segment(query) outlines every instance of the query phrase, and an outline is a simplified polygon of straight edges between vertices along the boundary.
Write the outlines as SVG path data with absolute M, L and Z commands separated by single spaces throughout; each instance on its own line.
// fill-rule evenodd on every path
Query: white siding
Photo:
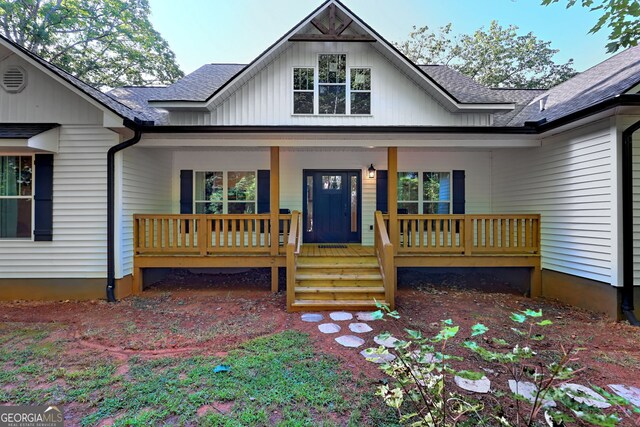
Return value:
M 31 123 L 43 122 L 48 123 L 75 124 L 101 124 L 103 119 L 103 113 L 75 94 L 17 56 L 13 55 L 0 62 L 0 70 L 9 65 L 18 65 L 25 69 L 27 76 L 27 84 L 24 90 L 19 93 L 11 94 L 0 89 L 0 122 Z M 0 47 L 0 59 L 7 51 Z
M 198 125 L 414 125 L 489 125 L 490 113 L 464 113 L 452 114 L 372 47 L 364 43 L 292 43 L 290 47 L 227 98 L 210 113 L 196 112 L 172 112 L 170 116 L 171 124 Z M 347 53 L 347 67 L 370 67 L 372 71 L 372 116 L 293 116 L 293 103 L 292 73 L 293 67 L 308 66 L 317 67 L 317 56 L 321 53 Z
M 133 266 L 133 214 L 140 213 L 172 213 L 172 152 L 168 150 L 148 149 L 133 147 L 123 150 L 122 171 L 122 186 L 121 190 L 122 198 L 121 235 L 121 244 L 120 253 L 122 257 L 122 274 L 118 274 L 118 278 L 131 274 Z
M 636 131 L 633 136 L 633 225 L 634 269 L 634 285 L 640 286 L 640 131 Z
M 607 283 L 615 282 L 615 267 L 612 261 L 612 246 L 613 205 L 617 196 L 613 190 L 612 137 L 609 121 L 605 120 L 592 125 L 543 140 L 539 149 L 495 151 L 493 162 L 493 212 L 508 213 L 538 213 L 542 214 L 541 237 L 543 268 Z
M 60 151 L 54 156 L 53 215 L 53 242 L 16 241 L 0 240 L 0 278 L 97 278 L 106 277 L 106 155 L 108 148 L 118 143 L 118 135 L 108 130 L 93 126 L 62 126 L 60 133 Z

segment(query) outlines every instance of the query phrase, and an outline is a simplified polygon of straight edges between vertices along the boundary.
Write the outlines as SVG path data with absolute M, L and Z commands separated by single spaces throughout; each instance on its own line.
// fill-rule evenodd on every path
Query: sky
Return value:
M 555 57 L 556 62 L 563 63 L 572 58 L 576 69 L 582 71 L 608 58 L 605 47 L 608 35 L 606 28 L 595 34 L 587 34 L 598 18 L 597 14 L 579 6 L 566 9 L 564 0 L 546 7 L 540 5 L 540 0 L 343 0 L 344 4 L 390 42 L 406 40 L 413 26 L 428 26 L 435 29 L 451 22 L 455 33 L 471 33 L 482 26 L 487 27 L 493 19 L 505 27 L 511 24 L 519 27 L 518 34 L 534 33 L 540 39 L 553 42 L 550 47 L 561 50 Z M 153 26 L 168 41 L 183 71 L 188 73 L 207 63 L 247 63 L 251 61 L 292 28 L 324 1 L 317 0 L 149 0 Z

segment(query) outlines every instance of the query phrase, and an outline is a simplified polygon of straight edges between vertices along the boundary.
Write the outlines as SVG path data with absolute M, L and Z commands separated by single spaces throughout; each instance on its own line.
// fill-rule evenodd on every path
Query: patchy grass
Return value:
M 214 426 L 281 426 L 394 425 L 394 416 L 373 394 L 371 380 L 363 377 L 355 378 L 351 372 L 343 370 L 335 358 L 314 352 L 307 335 L 299 332 L 288 331 L 246 342 L 223 358 L 205 356 L 187 357 L 171 357 L 149 360 L 136 357 L 129 359 L 127 373 L 118 374 L 118 364 L 101 354 L 87 352 L 85 356 L 64 357 L 65 343 L 53 340 L 50 327 L 3 324 L 0 328 L 0 403 L 23 404 L 55 403 L 74 407 L 79 414 L 78 421 L 82 426 L 94 426 L 106 419 L 112 420 L 114 426 L 183 425 Z M 215 373 L 214 368 L 221 364 L 230 365 L 230 372 Z M 211 410 L 202 411 L 205 406 Z

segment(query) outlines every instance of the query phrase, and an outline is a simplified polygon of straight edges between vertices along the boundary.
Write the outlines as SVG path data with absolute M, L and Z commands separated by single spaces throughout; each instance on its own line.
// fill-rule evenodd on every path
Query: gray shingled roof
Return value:
M 4 123 L 0 125 L 0 139 L 27 139 L 37 135 L 60 125 L 57 124 L 21 123 L 18 124 Z
M 471 78 L 445 65 L 421 65 L 420 68 L 461 103 L 508 103 L 513 101 L 506 98 L 499 92 L 486 87 L 478 83 Z
M 537 96 L 531 104 L 525 108 L 507 124 L 511 126 L 521 126 L 527 121 L 537 121 L 545 119 L 548 123 L 624 93 L 640 82 L 640 45 L 628 49 L 606 60 Z M 541 111 L 538 100 L 547 97 L 545 110 Z
M 515 109 L 511 111 L 494 115 L 493 126 L 506 126 L 517 116 L 531 103 L 531 101 L 541 94 L 547 91 L 544 89 L 510 89 L 496 88 L 491 90 L 501 93 L 505 98 L 516 104 Z
M 149 120 L 153 120 L 155 125 L 165 125 L 169 124 L 168 112 L 149 106 L 148 101 L 159 96 L 166 90 L 166 86 L 151 86 L 147 87 L 139 86 L 126 86 L 111 90 L 107 94 L 133 110 L 143 113 Z
M 205 101 L 217 90 L 245 67 L 247 65 L 239 64 L 206 64 L 169 86 L 151 101 Z
M 48 70 L 74 86 L 113 112 L 123 117 L 134 121 L 136 117 L 142 120 L 152 120 L 141 113 L 135 112 L 115 99 L 83 82 L 60 68 L 54 65 L 16 43 L 5 37 L 0 34 L 0 39 L 10 45 Z

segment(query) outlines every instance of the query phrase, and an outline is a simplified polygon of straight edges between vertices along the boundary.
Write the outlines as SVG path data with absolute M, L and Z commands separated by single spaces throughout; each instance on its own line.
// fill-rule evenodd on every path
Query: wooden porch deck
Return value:
M 383 301 L 393 308 L 395 302 L 397 267 L 526 267 L 531 269 L 531 293 L 534 297 L 540 293 L 540 215 L 397 215 L 393 224 L 388 216 L 376 211 L 374 230 L 375 244 L 371 247 L 354 244 L 301 244 L 301 217 L 299 212 L 287 215 L 254 214 L 250 215 L 134 215 L 134 293 L 142 292 L 142 268 L 270 267 L 272 272 L 272 291 L 278 291 L 278 268 L 285 267 L 287 271 L 287 310 L 364 309 L 374 307 L 374 300 Z

